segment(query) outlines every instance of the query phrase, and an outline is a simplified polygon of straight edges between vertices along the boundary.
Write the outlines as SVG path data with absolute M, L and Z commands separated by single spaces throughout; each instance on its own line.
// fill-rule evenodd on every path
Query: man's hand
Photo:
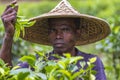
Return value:
M 16 20 L 17 13 L 18 9 L 18 5 L 16 5 L 17 1 L 15 0 L 11 3 L 11 4 L 7 6 L 1 17 L 5 28 L 5 34 L 6 34 L 11 37 L 13 37 L 13 36 L 15 32 L 15 28 L 14 28 Z M 15 5 L 14 7 L 12 6 Z
M 4 25 L 5 31 L 5 35 L 3 39 L 3 43 L 0 51 L 0 58 L 4 60 L 9 66 L 12 66 L 12 61 L 11 63 L 12 57 L 12 53 L 11 52 L 13 40 L 13 38 L 15 31 L 15 26 L 14 28 L 16 20 L 16 19 L 18 8 L 17 4 L 16 6 L 17 1 L 15 0 L 11 3 L 11 4 L 7 6 L 1 17 Z

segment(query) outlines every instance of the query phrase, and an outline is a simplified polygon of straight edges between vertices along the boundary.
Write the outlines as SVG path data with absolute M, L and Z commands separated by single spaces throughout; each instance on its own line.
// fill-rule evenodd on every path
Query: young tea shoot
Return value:
M 16 22 L 15 25 L 15 35 L 14 40 L 16 41 L 20 36 L 24 37 L 25 33 L 25 27 L 30 27 L 35 24 L 35 21 L 30 21 L 29 19 L 25 19 L 25 16 L 17 16 Z M 15 4 L 11 4 L 11 7 L 14 8 L 15 8 Z

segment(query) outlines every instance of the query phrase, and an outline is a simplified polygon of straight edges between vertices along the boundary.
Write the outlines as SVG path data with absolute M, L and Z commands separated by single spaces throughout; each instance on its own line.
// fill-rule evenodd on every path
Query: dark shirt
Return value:
M 95 76 L 96 76 L 96 80 L 107 80 L 105 75 L 104 68 L 103 64 L 99 57 L 95 56 L 97 55 L 89 54 L 79 51 L 77 48 L 76 50 L 76 56 L 82 56 L 84 58 L 83 61 L 88 62 L 90 58 L 96 57 L 97 59 L 94 63 L 95 65 L 93 69 L 94 70 L 97 72 Z M 27 62 L 22 62 L 24 63 L 17 64 L 22 68 L 28 68 L 29 66 Z M 55 60 L 56 58 L 53 56 L 51 56 L 47 59 L 51 60 Z M 77 65 L 80 69 L 81 67 L 82 66 L 78 63 L 82 60 L 80 60 L 77 62 Z M 51 51 L 49 55 L 54 54 L 53 50 L 52 53 Z M 84 66 L 87 67 L 87 66 L 88 65 Z
M 81 56 L 84 57 L 84 61 L 87 62 L 90 58 L 95 57 L 97 57 L 97 59 L 95 63 L 94 62 L 95 65 L 93 69 L 94 70 L 97 72 L 95 76 L 96 76 L 96 80 L 107 80 L 106 77 L 104 70 L 104 67 L 102 62 L 99 57 L 98 57 L 95 55 L 91 54 L 87 54 L 78 50 L 77 51 L 77 56 Z M 80 66 L 79 63 L 78 66 Z

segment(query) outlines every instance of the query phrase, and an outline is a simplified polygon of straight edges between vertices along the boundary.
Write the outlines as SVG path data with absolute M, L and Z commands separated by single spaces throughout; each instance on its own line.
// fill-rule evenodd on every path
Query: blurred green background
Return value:
M 107 80 L 120 80 L 120 15 L 119 17 L 120 11 L 120 0 L 68 0 L 74 8 L 80 12 L 81 13 L 90 15 L 105 19 L 110 25 L 111 30 L 111 34 L 106 38 L 103 40 L 96 43 L 82 46 L 77 46 L 80 50 L 85 52 L 98 55 L 101 59 L 102 60 L 105 67 L 105 71 L 107 76 Z M 19 0 L 18 4 L 19 6 L 19 10 L 18 15 L 22 16 L 26 16 L 27 19 L 37 16 L 43 13 L 45 13 L 49 11 L 57 5 L 61 0 Z M 14 65 L 16 65 L 19 57 L 30 54 L 34 54 L 34 51 L 37 50 L 45 52 L 48 52 L 52 50 L 53 49 L 49 46 L 46 46 L 33 43 L 25 41 L 21 39 L 16 40 L 18 41 L 14 41 L 12 52 L 13 54 L 13 61 Z M 5 8 L 12 0 L 0 0 L 0 14 L 1 16 Z M 1 19 L 0 21 L 0 48 L 2 43 L 4 34 L 4 29 Z

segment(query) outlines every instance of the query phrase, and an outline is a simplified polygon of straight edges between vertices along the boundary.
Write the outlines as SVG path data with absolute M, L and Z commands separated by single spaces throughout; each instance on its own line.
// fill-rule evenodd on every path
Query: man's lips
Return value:
M 64 42 L 62 41 L 57 40 L 59 41 L 54 41 L 54 46 L 57 47 L 62 47 L 64 44 Z
M 61 47 L 65 44 L 63 43 L 54 43 L 54 46 L 57 47 Z
M 55 41 L 54 39 L 53 45 L 56 47 L 62 47 L 64 44 L 64 40 L 60 39 L 56 39 Z

